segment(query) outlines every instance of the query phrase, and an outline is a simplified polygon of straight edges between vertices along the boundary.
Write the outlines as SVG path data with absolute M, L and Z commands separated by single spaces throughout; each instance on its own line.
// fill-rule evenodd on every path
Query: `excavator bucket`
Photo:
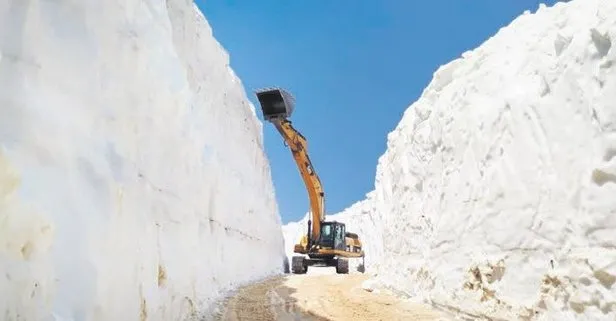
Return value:
M 264 119 L 268 121 L 290 117 L 294 109 L 294 99 L 290 93 L 282 89 L 276 88 L 270 88 L 257 91 L 256 94 L 262 109 Z

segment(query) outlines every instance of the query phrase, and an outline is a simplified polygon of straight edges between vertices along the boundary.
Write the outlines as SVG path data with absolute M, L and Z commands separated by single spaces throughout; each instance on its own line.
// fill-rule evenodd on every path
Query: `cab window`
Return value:
M 323 224 L 321 234 L 322 232 L 323 237 L 330 238 L 332 235 L 332 229 L 331 225 L 324 225 Z
M 336 225 L 335 230 L 335 235 L 336 239 L 341 239 L 342 237 L 342 230 L 340 225 Z

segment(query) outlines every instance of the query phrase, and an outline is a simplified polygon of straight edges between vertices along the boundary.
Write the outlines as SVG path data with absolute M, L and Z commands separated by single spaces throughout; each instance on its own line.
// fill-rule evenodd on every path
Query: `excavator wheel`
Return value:
M 365 273 L 365 257 L 362 257 L 362 263 L 358 265 L 357 270 L 357 271 L 361 273 Z
M 339 274 L 348 274 L 349 270 L 349 266 L 348 261 L 347 259 L 339 258 L 338 258 L 336 262 L 336 273 Z
M 292 272 L 295 274 L 305 274 L 307 271 L 307 266 L 304 261 L 306 259 L 302 256 L 296 256 L 292 257 Z

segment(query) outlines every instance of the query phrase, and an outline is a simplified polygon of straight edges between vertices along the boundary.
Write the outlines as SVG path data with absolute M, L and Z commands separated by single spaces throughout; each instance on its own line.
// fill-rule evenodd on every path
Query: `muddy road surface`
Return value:
M 358 274 L 338 275 L 326 268 L 317 268 L 315 272 L 304 275 L 287 275 L 273 278 L 241 288 L 235 295 L 226 300 L 221 313 L 216 319 L 222 321 L 319 321 L 323 320 L 340 321 L 380 320 L 387 321 L 401 320 L 410 321 L 441 321 L 452 320 L 445 315 L 426 306 L 408 302 L 384 291 L 374 291 L 370 292 L 362 288 L 362 283 L 368 279 L 368 275 Z

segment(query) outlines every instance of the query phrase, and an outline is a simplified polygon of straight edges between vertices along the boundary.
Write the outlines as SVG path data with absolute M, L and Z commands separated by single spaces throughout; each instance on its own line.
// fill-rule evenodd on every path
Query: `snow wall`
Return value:
M 388 135 L 387 149 L 378 162 L 375 190 L 365 200 L 330 218 L 345 219 L 358 231 L 366 246 L 366 273 L 374 273 L 379 283 L 410 296 L 475 319 L 482 316 L 508 320 L 616 320 L 616 48 L 616 0 L 575 0 L 550 7 L 541 6 L 535 14 L 525 13 L 480 46 L 438 70 L 418 101 L 411 105 L 394 131 Z M 287 254 L 293 240 L 287 240 Z
M 182 320 L 203 315 L 218 297 L 241 283 L 282 272 L 284 255 L 281 227 L 267 160 L 262 147 L 262 126 L 239 81 L 230 69 L 228 56 L 212 36 L 212 31 L 192 1 L 31 1 L 5 1 L 0 6 L 0 315 L 2 320 Z

